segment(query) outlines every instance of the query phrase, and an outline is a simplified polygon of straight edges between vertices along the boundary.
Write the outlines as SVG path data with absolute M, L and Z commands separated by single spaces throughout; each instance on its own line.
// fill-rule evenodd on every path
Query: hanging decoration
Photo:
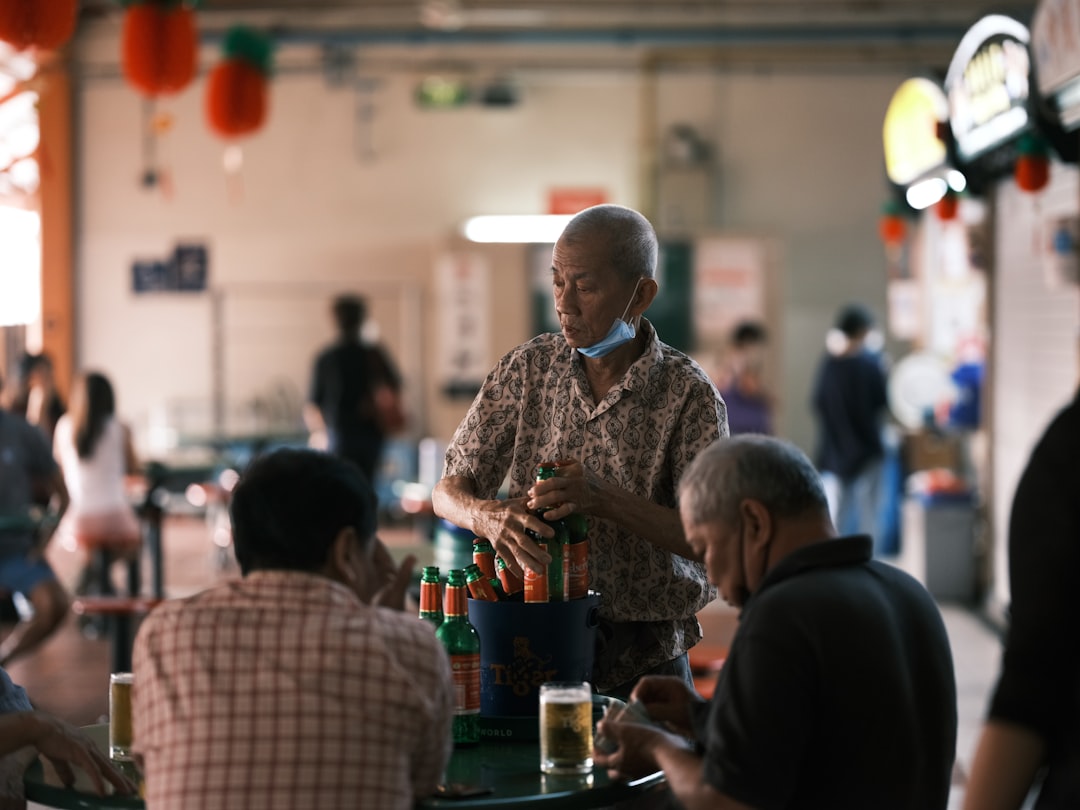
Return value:
M 940 221 L 950 221 L 956 218 L 958 211 L 959 194 L 951 188 L 946 191 L 944 196 L 935 205 L 935 211 Z
M 7 42 L 20 51 L 32 47 L 47 50 L 54 50 L 66 43 L 74 33 L 78 7 L 78 0 L 0 0 L 0 40 Z
M 1047 144 L 1038 134 L 1028 132 L 1021 136 L 1017 142 L 1017 152 L 1018 156 L 1014 168 L 1014 178 L 1019 188 L 1026 192 L 1033 193 L 1042 190 L 1047 184 L 1049 180 L 1049 152 Z
M 184 89 L 194 78 L 197 64 L 198 44 L 193 2 L 180 0 L 129 0 L 123 21 L 121 41 L 121 68 L 128 83 L 145 96 L 152 97 L 177 93 Z
M 888 247 L 900 246 L 906 235 L 906 223 L 902 206 L 898 201 L 891 199 L 882 206 L 879 222 L 879 235 L 883 243 Z
M 207 120 L 211 130 L 221 137 L 230 139 L 250 134 L 260 129 L 265 123 L 268 101 L 268 84 L 272 63 L 272 44 L 269 37 L 249 28 L 239 26 L 231 29 L 226 35 L 223 46 L 224 60 L 212 69 L 208 77 L 205 98 Z

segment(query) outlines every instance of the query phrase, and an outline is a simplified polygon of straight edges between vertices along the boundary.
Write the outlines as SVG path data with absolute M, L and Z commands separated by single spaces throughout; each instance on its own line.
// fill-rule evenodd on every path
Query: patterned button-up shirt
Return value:
M 135 750 L 144 757 L 147 807 L 157 810 L 201 808 L 412 808 L 415 798 L 433 792 L 451 752 L 452 685 L 448 659 L 429 624 L 409 615 L 363 604 L 349 589 L 322 576 L 295 572 L 267 571 L 216 587 L 188 599 L 163 603 L 145 619 L 135 642 L 133 699 Z
M 641 321 L 649 336 L 648 347 L 598 405 L 594 403 L 581 359 L 560 333 L 543 334 L 511 351 L 492 370 L 459 427 L 446 454 L 446 475 L 468 477 L 478 497 L 494 498 L 508 475 L 509 497 L 523 497 L 533 482 L 536 463 L 571 457 L 611 483 L 661 505 L 675 509 L 678 478 L 700 450 L 728 433 L 725 407 L 712 381 L 692 359 L 659 341 L 650 323 Z M 702 565 L 661 549 L 611 521 L 589 518 L 589 569 L 591 588 L 601 594 L 600 624 L 593 678 L 600 689 L 621 685 L 650 668 L 680 655 L 702 638 L 695 613 L 716 597 Z

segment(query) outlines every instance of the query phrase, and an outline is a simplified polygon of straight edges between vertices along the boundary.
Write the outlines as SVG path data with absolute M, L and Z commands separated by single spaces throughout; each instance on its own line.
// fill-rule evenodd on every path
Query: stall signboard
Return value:
M 1032 127 L 1031 59 L 1029 53 L 1030 34 L 1026 26 L 1011 18 L 1001 15 L 991 15 L 982 18 L 964 35 L 950 64 L 945 82 L 950 122 L 958 161 L 963 166 L 977 165 L 990 176 L 1011 167 L 1014 155 L 1001 147 L 1013 143 L 1019 135 Z
M 1070 131 L 1080 127 L 1080 0 L 1042 0 L 1035 11 L 1031 33 L 1031 49 L 1035 64 L 1035 74 L 1040 96 L 1049 101 L 1064 128 Z
M 949 107 L 944 91 L 938 83 L 928 78 L 917 77 L 905 80 L 893 95 L 887 110 L 883 127 L 883 142 L 886 172 L 889 180 L 897 186 L 904 187 L 946 168 L 948 157 L 948 147 L 941 135 L 944 126 L 948 125 Z

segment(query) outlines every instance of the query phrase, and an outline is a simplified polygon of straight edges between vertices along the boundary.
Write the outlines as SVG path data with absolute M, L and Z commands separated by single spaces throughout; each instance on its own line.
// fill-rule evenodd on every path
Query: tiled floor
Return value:
M 26 687 L 34 704 L 76 724 L 94 723 L 107 712 L 108 644 L 104 639 L 85 639 L 72 618 L 39 652 L 9 668 L 12 679 Z M 989 692 L 995 682 L 999 661 L 999 639 L 986 625 L 966 608 L 942 604 L 942 610 L 953 649 L 958 688 L 959 732 L 953 794 L 949 810 L 958 810 Z M 164 535 L 166 558 L 166 592 L 171 597 L 188 595 L 238 572 L 232 565 L 222 568 L 220 556 L 211 539 L 212 529 L 205 520 L 193 517 L 172 517 L 167 520 Z M 707 643 L 726 645 L 735 627 L 735 613 L 720 601 L 709 606 L 701 615 Z M 417 552 L 421 564 L 430 561 L 432 548 L 421 533 L 407 528 L 388 528 L 379 533 L 397 553 Z M 49 552 L 52 561 L 63 581 L 73 583 L 81 562 L 77 552 L 67 551 L 59 541 Z

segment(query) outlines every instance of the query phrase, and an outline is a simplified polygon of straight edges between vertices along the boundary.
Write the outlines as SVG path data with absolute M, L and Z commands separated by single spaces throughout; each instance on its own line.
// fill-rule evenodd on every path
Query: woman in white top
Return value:
M 93 540 L 107 541 L 108 547 L 137 553 L 141 543 L 141 526 L 125 492 L 125 477 L 135 473 L 138 466 L 128 428 L 115 418 L 115 398 L 111 384 L 103 374 L 88 371 L 76 380 L 68 412 L 61 417 L 55 429 L 53 452 L 61 467 L 72 501 L 65 517 L 67 533 L 75 538 L 78 545 L 94 546 Z M 76 590 L 82 590 L 87 584 L 89 571 L 85 571 Z

